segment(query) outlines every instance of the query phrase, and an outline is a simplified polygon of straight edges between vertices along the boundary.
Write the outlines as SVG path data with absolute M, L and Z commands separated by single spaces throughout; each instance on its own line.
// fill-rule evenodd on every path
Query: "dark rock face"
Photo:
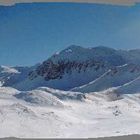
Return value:
M 75 69 L 78 73 L 85 72 L 89 68 L 93 68 L 94 71 L 98 71 L 100 68 L 104 68 L 105 66 L 106 65 L 102 62 L 98 62 L 93 60 L 88 60 L 83 62 L 69 61 L 58 61 L 58 63 L 53 63 L 53 61 L 49 60 L 44 62 L 39 66 L 37 67 L 36 71 L 34 71 L 30 72 L 29 77 L 32 79 L 36 78 L 35 74 L 40 76 L 45 77 L 43 78 L 47 81 L 55 79 L 60 79 L 62 78 L 64 74 L 71 74 Z

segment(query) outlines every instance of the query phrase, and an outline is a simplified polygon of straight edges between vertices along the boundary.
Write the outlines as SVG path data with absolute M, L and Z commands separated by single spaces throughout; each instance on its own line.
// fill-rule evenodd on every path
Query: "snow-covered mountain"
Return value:
M 71 46 L 55 54 L 42 63 L 31 67 L 11 67 L 1 66 L 0 71 L 0 79 L 1 83 L 0 92 L 0 137 L 9 137 L 44 138 L 87 138 L 135 134 L 140 134 L 140 88 L 140 50 L 132 50 L 128 51 L 111 49 L 107 47 L 84 48 L 79 46 Z
M 9 78 L 13 76 L 14 75 L 18 75 L 20 72 L 16 69 L 14 67 L 0 66 L 0 85 L 2 86 L 5 82 L 9 80 Z
M 127 63 L 140 64 L 140 49 L 135 49 L 133 50 L 119 50 L 118 49 L 119 53 Z
M 101 76 L 95 80 L 87 84 L 80 87 L 75 87 L 77 88 L 72 89 L 72 91 L 87 92 L 95 92 L 105 90 L 112 87 L 115 87 L 123 85 L 136 79 L 136 78 L 140 76 L 140 65 L 132 64 L 125 64 L 127 65 L 119 66 L 115 67 L 110 69 Z
M 116 91 L 121 94 L 129 94 L 140 93 L 140 76 L 135 79 L 119 87 L 114 91 Z
M 134 79 L 139 73 L 137 71 L 131 74 L 129 74 L 132 68 L 140 64 L 139 58 L 140 60 L 140 51 L 133 50 L 127 51 L 125 51 L 117 50 L 102 46 L 91 48 L 84 48 L 80 46 L 76 46 L 72 45 L 58 53 L 55 54 L 45 61 L 39 66 L 38 66 L 36 70 L 31 72 L 29 77 L 30 78 L 26 80 L 27 85 L 31 85 L 31 89 L 41 86 L 46 86 L 59 89 L 65 90 L 69 90 L 72 88 L 78 87 L 93 81 L 99 78 L 104 74 L 110 69 L 112 69 L 112 73 L 116 69 L 120 69 L 116 67 L 119 66 L 127 64 L 131 64 L 131 66 L 125 67 L 123 71 L 121 69 L 124 81 L 117 82 L 109 86 L 117 86 Z M 25 84 L 25 81 L 24 83 L 16 86 L 20 89 L 20 87 L 24 89 L 25 88 L 21 86 Z M 127 74 L 131 75 L 127 77 Z M 126 75 L 126 79 L 124 79 L 124 78 Z
M 6 86 L 10 86 L 20 90 L 32 90 L 36 88 L 41 86 L 45 86 L 57 89 L 64 90 L 68 90 L 72 89 L 83 92 L 100 91 L 108 88 L 122 85 L 135 79 L 139 75 L 140 59 L 140 50 L 117 50 L 110 48 L 102 46 L 91 48 L 85 48 L 78 46 L 73 45 L 53 55 L 41 64 L 36 65 L 32 67 L 12 67 L 15 69 L 16 73 L 15 72 L 5 77 L 0 77 L 1 85 Z
M 15 67 L 1 66 L 0 69 L 0 78 L 1 86 L 9 86 L 13 87 L 12 86 L 23 81 L 27 78 L 28 78 L 28 76 L 30 72 L 31 71 L 35 69 L 38 65 L 34 65 L 36 66 L 28 67 L 21 67 L 17 66 Z
M 117 66 L 123 65 L 128 62 L 124 59 L 120 52 L 120 51 L 106 47 L 102 46 L 97 47 L 93 48 L 84 48 L 80 46 L 78 46 L 72 45 L 58 53 L 55 54 L 49 58 L 40 65 L 34 70 L 30 72 L 28 77 L 24 80 L 23 81 L 13 85 L 12 86 L 18 89 L 23 90 L 25 89 L 28 90 L 36 88 L 36 87 L 45 86 L 58 89 L 67 90 L 68 90 L 75 87 L 81 86 L 90 82 L 98 78 L 106 72 L 111 68 Z

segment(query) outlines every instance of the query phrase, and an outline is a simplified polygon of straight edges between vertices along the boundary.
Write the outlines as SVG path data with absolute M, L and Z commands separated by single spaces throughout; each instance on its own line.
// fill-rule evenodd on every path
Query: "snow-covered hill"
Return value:
M 140 116 L 140 102 L 139 100 L 140 94 L 128 94 L 122 95 L 122 97 L 115 100 L 108 100 L 111 99 L 115 99 L 110 96 L 108 94 L 100 92 L 92 93 L 85 94 L 81 101 L 78 97 L 80 93 L 64 91 L 57 90 L 45 87 L 43 87 L 30 91 L 23 91 L 19 91 L 12 89 L 11 95 L 10 93 L 11 89 L 6 87 L 4 89 L 6 90 L 1 90 L 2 87 L 0 87 L 0 137 L 4 137 L 39 138 L 87 138 L 100 137 L 121 135 L 134 134 L 140 134 L 140 124 L 139 120 Z

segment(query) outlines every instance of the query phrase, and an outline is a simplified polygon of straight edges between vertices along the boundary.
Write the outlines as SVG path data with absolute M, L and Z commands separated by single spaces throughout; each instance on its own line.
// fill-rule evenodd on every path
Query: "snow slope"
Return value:
M 2 85 L 2 86 L 6 86 L 15 87 L 12 85 L 14 85 L 23 81 L 28 77 L 30 71 L 34 70 L 38 65 L 34 65 L 36 66 L 28 67 L 21 67 L 15 66 L 17 67 L 12 67 L 12 69 L 13 69 L 18 72 L 14 73 L 16 72 L 12 73 L 11 72 L 8 76 L 4 74 L 5 76 L 4 81 Z M 9 67 L 10 68 L 11 70 L 11 67 Z M 1 79 L 1 74 L 0 77 Z
M 140 116 L 140 102 L 139 100 L 140 94 L 126 94 L 120 99 L 112 101 L 107 98 L 108 94 L 99 92 L 85 94 L 83 100 L 75 99 L 77 100 L 71 100 L 71 98 L 58 98 L 58 95 L 62 93 L 66 96 L 70 96 L 68 92 L 52 89 L 46 87 L 42 87 L 35 90 L 25 92 L 25 98 L 22 92 L 18 91 L 19 93 L 16 92 L 14 95 L 8 93 L 12 90 L 7 88 L 6 92 L 0 92 L 0 137 L 4 137 L 39 138 L 87 138 L 100 137 L 121 135 L 134 134 L 140 134 L 140 124 L 139 120 Z M 63 107 L 50 105 L 50 100 L 52 101 L 51 103 L 55 103 L 59 101 L 59 103 L 63 104 Z M 31 102 L 34 101 L 38 101 L 37 99 L 43 103 L 43 105 L 38 102 Z M 70 93 L 74 96 L 81 93 Z M 43 96 L 43 102 L 41 101 L 42 99 Z M 29 96 L 26 95 L 29 94 Z
M 0 86 L 2 86 L 8 79 L 9 81 L 9 78 L 13 75 L 19 74 L 20 72 L 14 68 L 12 67 L 4 66 L 0 66 Z
M 122 94 L 129 94 L 140 93 L 140 75 L 139 77 L 128 83 L 124 84 L 124 85 L 119 87 L 118 89 L 117 87 L 117 92 L 120 92 Z
M 77 88 L 72 89 L 72 91 L 87 92 L 93 92 L 105 90 L 109 88 L 114 87 L 120 86 L 132 81 L 133 80 L 140 76 L 140 65 L 130 64 L 126 64 L 126 65 L 115 67 L 111 69 L 106 72 L 101 76 L 95 80 L 87 84 L 80 87 L 75 87 Z
M 21 99 L 27 102 L 39 105 L 42 106 L 40 105 L 45 106 L 52 106 L 63 107 L 63 103 L 57 98 L 51 94 L 47 92 L 40 90 L 32 90 L 34 91 L 29 91 L 18 93 L 20 94 L 15 95 L 16 98 Z

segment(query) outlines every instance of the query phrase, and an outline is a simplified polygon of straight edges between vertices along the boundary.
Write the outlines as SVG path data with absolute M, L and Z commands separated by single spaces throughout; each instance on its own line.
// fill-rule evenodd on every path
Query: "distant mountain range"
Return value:
M 85 48 L 78 46 L 73 45 L 53 55 L 41 64 L 36 65 L 32 67 L 9 67 L 1 66 L 0 71 L 0 80 L 2 86 L 8 86 L 13 87 L 20 90 L 29 90 L 34 89 L 38 87 L 45 86 L 52 88 L 63 90 L 69 90 L 82 92 L 86 93 L 87 92 L 95 92 L 104 90 L 113 87 L 118 87 L 135 80 L 136 78 L 140 76 L 140 50 L 117 50 L 110 48 L 102 46 L 95 47 L 91 48 Z

